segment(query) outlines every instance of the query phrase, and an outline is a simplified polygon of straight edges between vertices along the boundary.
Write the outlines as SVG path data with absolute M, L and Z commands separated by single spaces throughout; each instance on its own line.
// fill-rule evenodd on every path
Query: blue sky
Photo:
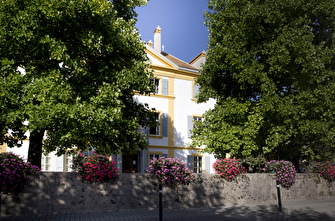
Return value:
M 192 59 L 202 51 L 207 50 L 208 36 L 207 28 L 204 24 L 203 12 L 207 10 L 207 4 L 208 0 L 149 0 L 146 6 L 136 8 L 138 15 L 137 27 L 141 35 L 142 40 L 146 41 L 153 40 L 153 32 L 159 24 L 162 30 L 162 45 L 164 45 L 164 51 L 187 62 L 191 61 Z

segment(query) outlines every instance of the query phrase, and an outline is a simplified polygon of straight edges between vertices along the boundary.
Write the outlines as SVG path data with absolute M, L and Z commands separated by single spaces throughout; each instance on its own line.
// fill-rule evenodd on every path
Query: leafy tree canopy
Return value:
M 210 12 L 206 13 L 206 23 L 209 29 L 210 37 L 206 62 L 202 70 L 202 75 L 198 78 L 198 82 L 201 86 L 199 97 L 199 103 L 213 97 L 218 100 L 214 109 L 207 112 L 203 123 L 197 123 L 196 128 L 193 132 L 193 146 L 206 145 L 206 151 L 214 153 L 219 156 L 224 156 L 227 152 L 239 157 L 256 156 L 264 153 L 270 158 L 295 160 L 304 156 L 328 158 L 333 156 L 335 150 L 333 141 L 335 137 L 334 117 L 335 111 L 335 52 L 334 48 L 335 38 L 335 0 L 258 0 L 254 1 L 246 0 L 210 0 L 209 5 Z
M 151 111 L 145 106 L 134 101 L 133 96 L 135 91 L 141 94 L 148 94 L 152 89 L 150 82 L 151 72 L 147 71 L 148 64 L 144 49 L 144 45 L 140 40 L 138 33 L 134 26 L 136 20 L 134 7 L 145 3 L 145 0 L 93 0 L 89 1 L 85 0 L 3 0 L 0 5 L 0 119 L 1 139 L 11 146 L 17 145 L 24 137 L 24 133 L 30 132 L 29 160 L 40 166 L 41 145 L 48 151 L 57 150 L 60 155 L 73 146 L 83 150 L 94 146 L 97 151 L 103 153 L 130 152 L 146 146 L 146 139 L 138 130 L 139 125 L 152 125 Z

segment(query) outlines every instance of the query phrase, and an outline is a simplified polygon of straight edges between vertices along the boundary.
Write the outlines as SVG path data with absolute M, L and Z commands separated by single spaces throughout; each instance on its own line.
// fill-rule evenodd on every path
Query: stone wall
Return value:
M 113 183 L 105 184 L 96 184 L 82 183 L 75 173 L 60 173 L 44 172 L 32 178 L 31 183 L 20 197 L 9 196 L 3 195 L 1 201 L 1 215 L 16 215 L 39 214 L 57 213 L 105 211 L 115 211 L 129 209 L 152 209 L 158 207 L 158 197 L 157 186 L 154 180 L 147 174 L 121 174 L 118 180 Z M 188 207 L 219 206 L 237 204 L 253 204 L 276 203 L 277 199 L 276 185 L 274 180 L 270 174 L 247 174 L 234 181 L 229 182 L 224 180 L 213 174 L 197 174 L 195 182 L 189 185 L 172 188 L 164 187 L 163 192 L 163 202 L 164 208 Z M 295 184 L 288 190 L 281 188 L 282 200 L 317 199 L 326 199 L 335 197 L 335 182 L 329 182 L 315 174 L 298 174 Z

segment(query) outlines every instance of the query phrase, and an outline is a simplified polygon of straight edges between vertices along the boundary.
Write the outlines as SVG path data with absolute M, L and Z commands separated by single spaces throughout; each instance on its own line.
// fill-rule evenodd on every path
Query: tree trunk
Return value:
M 37 166 L 40 168 L 41 168 L 42 149 L 42 147 L 43 143 L 42 143 L 45 130 L 34 130 L 36 131 L 31 131 L 29 138 L 29 144 L 28 157 L 28 161 Z

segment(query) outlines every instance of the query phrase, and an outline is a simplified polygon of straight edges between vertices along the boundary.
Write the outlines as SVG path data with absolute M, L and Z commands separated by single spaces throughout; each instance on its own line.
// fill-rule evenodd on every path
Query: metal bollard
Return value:
M 277 189 L 278 202 L 278 206 L 279 212 L 282 212 L 282 207 L 281 198 L 280 187 L 280 183 L 277 179 L 276 181 Z
M 162 192 L 163 194 L 162 188 L 162 184 L 159 184 L 159 221 L 162 221 L 163 219 L 163 215 L 162 200 Z

